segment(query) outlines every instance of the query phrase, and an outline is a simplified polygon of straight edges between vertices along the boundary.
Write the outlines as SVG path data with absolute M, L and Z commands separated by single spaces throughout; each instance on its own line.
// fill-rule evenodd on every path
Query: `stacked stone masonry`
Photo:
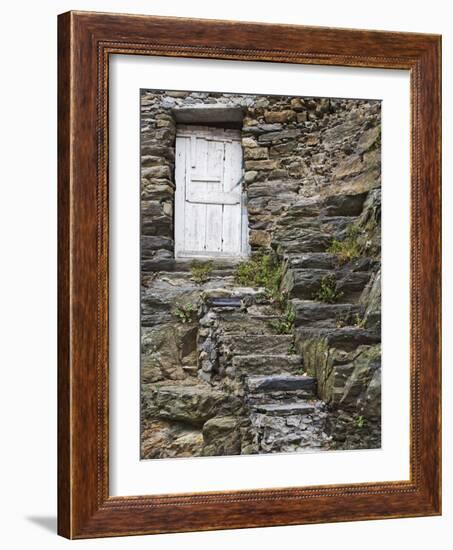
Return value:
M 146 458 L 225 455 L 341 449 L 378 448 L 381 443 L 381 398 L 380 189 L 380 101 L 187 92 L 141 91 L 141 113 L 141 457 Z M 240 109 L 250 246 L 253 254 L 271 254 L 283 267 L 281 289 L 293 318 L 290 329 L 280 334 L 275 328 L 283 313 L 262 287 L 237 285 L 235 275 L 239 260 L 214 259 L 202 278 L 193 270 L 193 259 L 174 259 L 174 219 L 176 110 L 187 106 L 219 105 Z M 348 242 L 360 252 L 345 258 L 332 244 Z

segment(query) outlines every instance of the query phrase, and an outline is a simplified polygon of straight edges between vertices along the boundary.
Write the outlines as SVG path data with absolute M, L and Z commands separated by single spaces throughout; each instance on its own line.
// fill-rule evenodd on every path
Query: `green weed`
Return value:
M 359 227 L 351 223 L 348 227 L 345 239 L 341 240 L 334 239 L 326 252 L 328 252 L 336 255 L 341 263 L 345 263 L 363 255 L 364 247 L 360 240 L 362 233 Z
M 338 291 L 335 276 L 331 274 L 332 275 L 327 275 L 321 279 L 320 287 L 318 291 L 312 296 L 314 300 L 326 303 L 336 303 L 343 295 L 343 293 Z
M 271 327 L 275 330 L 277 334 L 291 334 L 294 328 L 295 314 L 294 309 L 289 305 L 287 305 L 284 315 L 280 319 L 271 321 L 270 322 Z
M 281 307 L 286 304 L 286 295 L 280 291 L 283 274 L 283 264 L 279 262 L 276 256 L 271 254 L 257 254 L 248 261 L 242 263 L 237 266 L 234 276 L 236 283 L 243 286 L 264 287 L 267 295 L 272 301 L 276 302 Z
M 289 346 L 287 352 L 290 355 L 295 355 L 297 350 L 294 342 L 292 342 Z
M 355 422 L 357 428 L 361 429 L 365 427 L 367 423 L 366 419 L 361 415 L 360 415 L 356 417 Z
M 208 262 L 202 262 L 204 263 L 196 262 L 192 263 L 191 268 L 191 279 L 198 284 L 202 284 L 208 281 L 213 268 L 212 260 Z
M 173 310 L 173 315 L 178 318 L 181 323 L 186 324 L 195 321 L 197 312 L 197 308 L 196 304 L 189 303 L 184 305 L 179 306 Z
M 366 324 L 365 318 L 361 317 L 360 313 L 355 313 L 355 315 L 347 314 L 343 315 L 339 315 L 336 319 L 336 328 L 342 328 L 348 326 L 353 326 L 359 328 L 364 328 Z

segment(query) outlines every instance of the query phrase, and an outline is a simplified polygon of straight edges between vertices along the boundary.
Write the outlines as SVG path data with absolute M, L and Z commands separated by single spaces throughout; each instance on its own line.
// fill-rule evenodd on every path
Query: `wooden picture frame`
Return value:
M 298 524 L 436 515 L 441 514 L 441 380 L 440 369 L 441 239 L 441 131 L 440 120 L 441 98 L 440 70 L 441 38 L 436 35 L 339 29 L 80 12 L 71 12 L 59 15 L 58 190 L 59 273 L 58 422 L 58 533 L 69 538 L 80 538 Z M 108 443 L 109 439 L 108 282 L 108 116 L 109 58 L 112 54 L 206 58 L 409 70 L 411 82 L 411 237 L 410 480 L 360 484 L 127 497 L 109 497 Z

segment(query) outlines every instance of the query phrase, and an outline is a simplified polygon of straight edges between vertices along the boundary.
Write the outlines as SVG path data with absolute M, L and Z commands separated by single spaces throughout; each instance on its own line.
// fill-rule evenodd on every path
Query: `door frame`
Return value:
M 215 130 L 223 130 L 226 137 L 230 134 L 234 140 L 233 135 L 238 133 L 241 137 L 241 131 L 233 129 L 203 125 L 189 125 L 179 124 L 176 129 L 175 144 L 175 176 L 174 219 L 174 255 L 175 259 L 197 258 L 206 259 L 214 259 L 216 258 L 238 260 L 250 257 L 248 215 L 246 195 L 246 192 L 242 184 L 240 205 L 241 211 L 241 227 L 240 252 L 233 254 L 229 252 L 217 251 L 195 251 L 187 250 L 183 249 L 184 237 L 186 189 L 187 179 L 185 171 L 187 159 L 182 162 L 178 162 L 178 137 L 192 138 L 192 135 L 186 135 L 195 131 L 202 137 L 208 138 L 212 136 Z M 241 183 L 244 184 L 244 169 L 242 166 L 242 172 Z

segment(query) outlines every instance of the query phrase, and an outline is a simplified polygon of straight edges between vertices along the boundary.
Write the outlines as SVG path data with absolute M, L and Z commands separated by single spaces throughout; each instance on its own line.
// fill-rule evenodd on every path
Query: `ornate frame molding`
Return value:
M 440 268 L 440 155 L 441 147 L 440 124 L 440 37 L 431 35 L 246 23 L 79 12 L 69 12 L 59 16 L 59 173 L 59 381 L 58 386 L 59 408 L 59 533 L 69 538 L 77 538 L 370 519 L 440 514 L 441 483 L 440 402 Z M 108 61 L 110 55 L 150 55 L 405 69 L 411 72 L 411 444 L 409 481 L 153 496 L 109 497 L 108 483 Z

